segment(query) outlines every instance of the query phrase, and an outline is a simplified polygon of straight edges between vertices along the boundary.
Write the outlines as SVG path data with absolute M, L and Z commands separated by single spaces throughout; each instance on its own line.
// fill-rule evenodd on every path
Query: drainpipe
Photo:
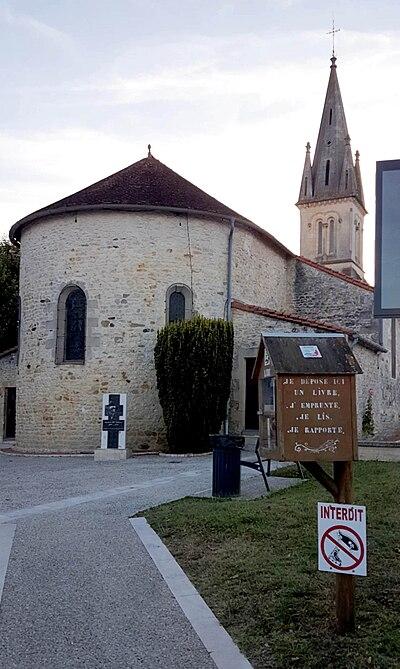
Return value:
M 227 322 L 232 320 L 232 309 L 231 305 L 232 299 L 232 271 L 233 249 L 233 237 L 235 225 L 235 218 L 230 218 L 230 228 L 228 240 L 228 249 L 227 272 L 227 299 L 226 318 Z
M 226 319 L 228 322 L 232 321 L 232 272 L 233 250 L 233 239 L 235 224 L 235 218 L 230 218 L 230 229 L 228 239 L 228 248 L 227 271 L 227 290 L 226 313 Z M 223 430 L 225 435 L 227 435 L 229 431 L 229 399 L 228 401 L 226 418 L 224 422 L 224 426 Z

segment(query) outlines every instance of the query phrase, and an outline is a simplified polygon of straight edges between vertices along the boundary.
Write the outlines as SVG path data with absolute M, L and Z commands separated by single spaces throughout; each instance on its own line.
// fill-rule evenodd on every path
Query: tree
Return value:
M 0 352 L 13 347 L 17 345 L 18 331 L 18 324 L 19 266 L 20 256 L 19 249 L 13 246 L 8 240 L 0 240 Z
M 167 431 L 167 439 L 170 450 L 177 452 L 198 452 L 209 450 L 209 435 L 218 432 L 226 415 L 231 381 L 233 350 L 233 325 L 221 319 L 207 319 L 201 316 L 197 316 L 190 320 L 172 323 L 161 329 L 157 334 L 157 341 L 155 349 L 155 361 L 159 398 Z

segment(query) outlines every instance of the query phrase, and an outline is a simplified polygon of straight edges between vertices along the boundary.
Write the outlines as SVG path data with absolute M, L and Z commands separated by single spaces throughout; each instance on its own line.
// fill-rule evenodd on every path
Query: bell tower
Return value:
M 296 204 L 300 211 L 301 223 L 300 255 L 357 279 L 364 280 L 363 259 L 363 224 L 366 213 L 362 184 L 358 150 L 353 161 L 350 141 L 337 74 L 336 57 L 332 56 L 328 86 L 322 116 L 314 157 L 311 163 L 310 146 L 307 142 L 305 160 L 298 202 Z

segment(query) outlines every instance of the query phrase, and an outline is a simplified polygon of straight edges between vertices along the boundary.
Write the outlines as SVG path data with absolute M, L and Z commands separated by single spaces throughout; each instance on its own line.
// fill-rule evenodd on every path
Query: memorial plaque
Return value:
M 103 394 L 102 424 L 101 445 L 101 449 L 125 449 L 126 425 L 126 394 Z
M 355 384 L 353 375 L 278 375 L 277 380 L 277 440 L 285 460 L 297 461 L 316 460 L 336 461 L 354 460 L 357 454 L 355 404 Z

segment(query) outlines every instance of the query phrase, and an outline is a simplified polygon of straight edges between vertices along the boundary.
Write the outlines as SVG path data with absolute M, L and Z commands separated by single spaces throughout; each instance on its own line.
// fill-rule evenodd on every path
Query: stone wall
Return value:
M 24 231 L 21 244 L 21 285 L 22 313 L 17 428 L 17 445 L 25 449 L 46 448 L 68 450 L 88 450 L 99 445 L 102 394 L 106 392 L 127 392 L 128 398 L 127 446 L 137 449 L 153 448 L 163 441 L 163 430 L 155 383 L 153 353 L 157 329 L 165 325 L 165 295 L 170 284 L 181 283 L 193 288 L 194 309 L 208 316 L 223 316 L 226 299 L 226 274 L 228 226 L 211 221 L 164 214 L 99 212 L 44 219 Z M 87 347 L 85 364 L 55 364 L 57 300 L 61 290 L 66 284 L 76 284 L 84 290 L 87 298 Z
M 157 394 L 153 356 L 157 330 L 166 323 L 166 290 L 175 283 L 192 287 L 194 310 L 210 317 L 222 317 L 226 314 L 229 223 L 209 219 L 168 214 L 103 211 L 50 217 L 24 229 L 21 242 L 21 294 L 22 308 L 17 405 L 17 446 L 27 450 L 91 450 L 99 446 L 102 393 L 122 392 L 128 395 L 127 428 L 127 446 L 136 450 L 156 449 L 164 446 L 164 428 Z M 238 225 L 234 234 L 232 298 L 281 311 L 297 312 L 312 318 L 342 324 L 379 339 L 376 321 L 371 328 L 372 293 L 291 258 L 261 236 Z M 234 430 L 240 433 L 244 429 L 245 357 L 255 357 L 261 330 L 304 331 L 305 327 L 253 314 L 234 311 L 235 345 L 231 423 Z M 87 340 L 85 364 L 55 364 L 58 296 L 65 285 L 79 285 L 87 296 Z M 377 418 L 377 425 L 387 428 L 395 420 L 398 403 L 398 382 L 390 377 L 390 353 L 377 355 L 359 346 L 361 362 L 367 371 L 360 383 L 360 401 L 363 407 L 369 387 L 377 386 L 376 401 L 387 402 Z M 0 385 L 4 385 L 2 368 L 0 364 Z
M 400 388 L 397 374 L 396 378 L 392 378 L 390 338 L 390 323 L 385 323 L 384 342 L 388 349 L 387 353 L 375 353 L 361 345 L 356 344 L 353 351 L 364 373 L 356 376 L 357 399 L 358 433 L 361 438 L 361 430 L 362 418 L 370 388 L 373 393 L 373 399 L 374 417 L 377 437 L 391 437 L 397 431 L 400 438 Z M 261 332 L 269 330 L 276 332 L 304 332 L 313 330 L 307 327 L 285 321 L 269 318 L 256 314 L 234 310 L 235 346 L 230 418 L 230 428 L 235 434 L 239 434 L 243 431 L 245 404 L 245 357 L 255 357 L 258 348 Z M 398 342 L 400 335 L 400 329 L 397 325 L 398 331 Z M 313 331 L 322 331 L 317 329 Z
M 5 397 L 5 388 L 10 387 L 16 387 L 17 379 L 17 353 L 13 351 L 0 357 L 0 444 L 3 440 L 4 436 L 4 419 Z
M 275 332 L 296 332 L 313 331 L 303 326 L 288 322 L 234 309 L 233 316 L 235 339 L 230 416 L 229 422 L 232 433 L 241 435 L 245 422 L 245 406 L 246 378 L 245 357 L 256 357 L 262 333 L 268 330 Z
M 165 324 L 166 311 L 165 296 L 169 286 L 178 282 L 192 288 L 194 310 L 209 317 L 223 317 L 226 311 L 227 289 L 227 256 L 229 223 L 171 214 L 116 212 L 90 212 L 78 215 L 56 216 L 37 222 L 23 232 L 21 243 L 21 289 L 22 313 L 17 425 L 17 446 L 24 449 L 91 450 L 99 445 L 102 394 L 106 392 L 125 392 L 128 396 L 127 423 L 127 446 L 134 449 L 160 448 L 164 443 L 164 430 L 156 388 L 153 354 L 157 329 Z M 233 297 L 278 307 L 287 301 L 286 257 L 249 231 L 237 227 L 234 240 Z M 58 297 L 62 289 L 68 284 L 81 286 L 87 296 L 87 345 L 85 364 L 55 364 L 55 353 Z
M 233 275 L 233 297 L 240 301 L 280 311 L 290 310 L 293 302 L 293 291 L 294 265 L 292 259 L 287 257 L 280 251 L 273 248 L 272 244 L 253 233 L 238 226 L 235 231 L 234 242 Z
M 399 382 L 400 342 L 400 326 L 396 320 L 396 339 L 393 343 L 395 350 L 396 368 L 392 364 L 392 348 L 391 321 L 384 319 L 383 324 L 383 345 L 387 349 L 387 353 L 372 354 L 362 346 L 356 345 L 354 350 L 364 374 L 357 377 L 358 409 L 358 415 L 359 431 L 361 431 L 362 416 L 365 410 L 369 392 L 372 391 L 373 412 L 377 438 L 400 439 L 400 386 Z
M 361 268 L 363 255 L 363 230 L 364 212 L 357 200 L 353 198 L 335 198 L 335 200 L 309 203 L 299 205 L 301 222 L 300 243 L 300 251 L 301 255 L 314 261 L 326 264 L 334 270 L 339 271 L 345 268 L 353 272 L 355 276 L 363 278 L 364 274 Z M 318 221 L 323 222 L 323 254 L 318 255 Z M 332 219 L 334 223 L 334 249 L 330 249 L 329 238 L 329 223 Z M 359 235 L 359 244 L 356 243 Z
M 373 292 L 328 273 L 313 267 L 297 259 L 293 259 L 295 280 L 294 293 L 294 312 L 318 320 L 341 325 L 366 335 L 378 343 L 380 326 L 379 320 L 373 318 Z

